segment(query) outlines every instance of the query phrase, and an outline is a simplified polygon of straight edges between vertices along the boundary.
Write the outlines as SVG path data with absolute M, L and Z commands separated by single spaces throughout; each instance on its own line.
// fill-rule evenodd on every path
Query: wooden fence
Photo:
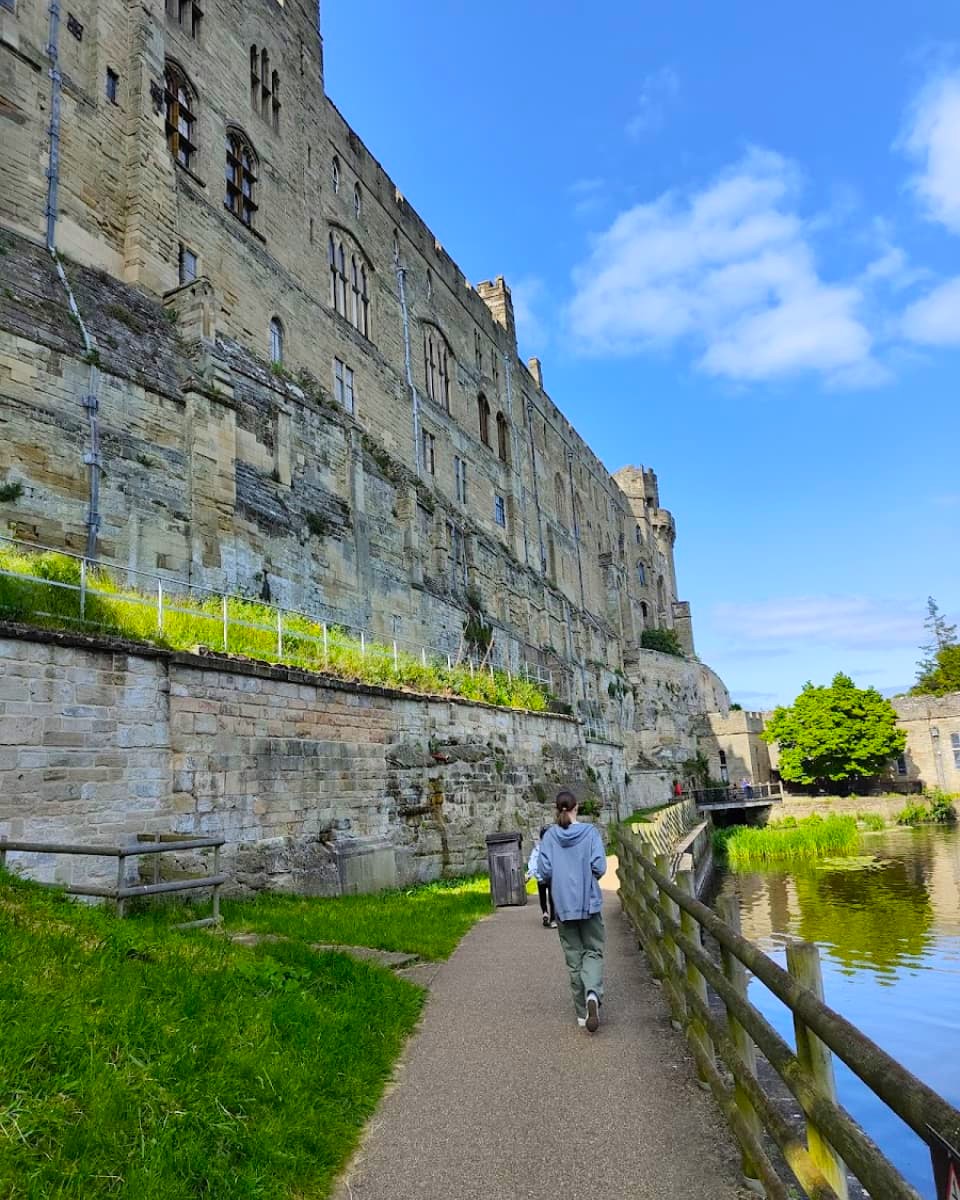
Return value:
M 740 934 L 739 902 L 732 898 L 720 900 L 719 915 L 694 898 L 692 874 L 683 871 L 671 879 L 669 855 L 654 857 L 652 847 L 625 829 L 618 848 L 622 903 L 636 930 L 655 977 L 661 980 L 675 1028 L 686 1033 L 702 1084 L 710 1089 L 741 1146 L 745 1178 L 772 1200 L 790 1200 L 797 1186 L 812 1200 L 847 1200 L 849 1171 L 876 1200 L 921 1200 L 919 1195 L 836 1099 L 831 1052 L 837 1055 L 871 1091 L 929 1146 L 960 1143 L 960 1112 L 905 1069 L 823 1001 L 818 948 L 799 940 L 788 946 L 786 971 Z M 792 1048 L 747 998 L 748 971 L 790 1009 L 793 1015 L 796 1047 Z M 758 1049 L 799 1103 L 806 1130 L 794 1129 L 761 1085 L 755 1068 Z M 719 960 L 705 950 L 704 934 L 719 946 Z M 791 1180 L 775 1164 L 777 1147 Z
M 226 839 L 209 837 L 173 841 L 169 840 L 143 841 L 125 847 L 97 846 L 12 840 L 0 835 L 0 868 L 5 868 L 7 851 L 70 855 L 97 856 L 117 859 L 117 877 L 114 886 L 70 884 L 51 884 L 43 885 L 58 887 L 70 894 L 111 899 L 115 902 L 117 915 L 123 917 L 127 899 L 164 894 L 173 894 L 206 887 L 213 888 L 213 911 L 210 917 L 181 924 L 180 928 L 200 927 L 220 923 L 220 890 L 228 878 L 219 871 L 219 853 Z M 159 877 L 159 854 L 177 852 L 213 848 L 213 871 L 207 876 L 160 882 Z M 144 884 L 126 884 L 127 859 L 144 855 L 154 855 L 153 883 Z

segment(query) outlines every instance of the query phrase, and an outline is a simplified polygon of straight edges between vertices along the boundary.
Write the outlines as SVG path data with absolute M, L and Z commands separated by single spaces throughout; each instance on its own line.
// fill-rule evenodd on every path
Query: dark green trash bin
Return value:
M 518 832 L 493 833 L 486 836 L 491 894 L 495 907 L 525 905 L 527 900 L 522 852 L 522 835 Z

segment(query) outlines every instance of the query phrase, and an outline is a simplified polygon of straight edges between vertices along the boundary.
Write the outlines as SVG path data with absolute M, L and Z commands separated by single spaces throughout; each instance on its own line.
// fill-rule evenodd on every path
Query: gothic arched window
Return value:
M 197 149 L 195 139 L 196 118 L 194 111 L 194 96 L 184 74 L 174 64 L 168 63 L 165 67 L 165 83 L 164 94 L 166 138 L 170 150 L 175 160 L 190 169 Z
M 246 138 L 237 130 L 227 134 L 226 155 L 226 181 L 225 206 L 248 227 L 252 227 L 258 207 L 255 197 L 258 174 L 257 158 Z

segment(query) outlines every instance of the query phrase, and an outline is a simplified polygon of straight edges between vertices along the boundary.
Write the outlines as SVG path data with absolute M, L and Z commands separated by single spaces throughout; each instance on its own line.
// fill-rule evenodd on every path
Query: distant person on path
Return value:
M 578 1025 L 593 1033 L 598 1029 L 603 992 L 603 956 L 605 933 L 602 915 L 602 899 L 598 881 L 606 870 L 606 857 L 601 835 L 594 825 L 577 821 L 578 801 L 571 792 L 562 789 L 556 796 L 557 823 L 547 831 L 540 844 L 537 877 L 550 887 L 552 900 L 559 922 L 559 936 L 568 968 Z
M 752 786 L 750 780 L 745 776 L 741 781 L 741 787 L 746 800 L 752 799 Z
M 549 885 L 540 879 L 538 870 L 541 842 L 550 827 L 544 826 L 540 831 L 539 837 L 535 841 L 528 860 L 527 869 L 527 879 L 536 878 L 543 926 L 557 928 L 556 914 L 553 903 L 552 890 Z

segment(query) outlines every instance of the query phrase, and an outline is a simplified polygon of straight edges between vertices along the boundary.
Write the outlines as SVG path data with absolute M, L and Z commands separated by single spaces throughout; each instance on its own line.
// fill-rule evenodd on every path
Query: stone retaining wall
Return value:
M 586 742 L 581 724 L 567 717 L 499 709 L 455 699 L 418 696 L 348 683 L 287 668 L 209 655 L 170 653 L 120 642 L 7 628 L 0 629 L 0 833 L 12 838 L 126 845 L 142 833 L 223 834 L 227 839 L 223 863 L 239 889 L 281 888 L 332 894 L 474 872 L 485 867 L 485 833 L 509 828 L 529 833 L 552 817 L 552 796 L 561 784 L 602 801 L 601 820 L 622 816 L 623 750 L 616 744 Z M 10 862 L 44 879 L 95 878 L 99 860 L 10 856 Z

